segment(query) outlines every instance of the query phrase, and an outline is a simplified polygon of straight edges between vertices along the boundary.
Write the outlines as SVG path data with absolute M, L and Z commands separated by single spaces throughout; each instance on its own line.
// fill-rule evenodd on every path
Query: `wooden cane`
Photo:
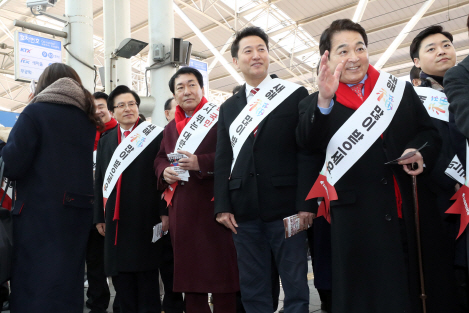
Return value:
M 420 278 L 421 292 L 420 297 L 422 301 L 423 313 L 426 313 L 426 300 L 427 296 L 425 292 L 424 278 L 423 267 L 422 255 L 421 246 L 420 232 L 419 213 L 418 197 L 417 188 L 417 181 L 416 176 L 412 176 L 413 189 L 414 211 L 415 216 L 416 234 L 417 245 L 419 262 L 419 270 Z

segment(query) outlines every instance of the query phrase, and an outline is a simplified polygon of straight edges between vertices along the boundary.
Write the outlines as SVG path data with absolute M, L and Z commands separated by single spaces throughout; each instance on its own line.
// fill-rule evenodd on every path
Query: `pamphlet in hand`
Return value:
M 168 233 L 168 231 L 164 232 L 162 230 L 162 223 L 159 223 L 153 227 L 153 234 L 152 243 L 154 243 L 160 239 L 160 238 Z
M 179 166 L 179 160 L 182 158 L 186 158 L 187 156 L 183 154 L 179 153 L 169 153 L 171 154 L 167 154 L 168 159 L 171 164 L 172 168 L 178 175 L 181 179 L 183 181 L 188 181 L 189 179 L 189 174 L 188 170 L 181 169 Z
M 300 217 L 296 214 L 291 216 L 290 216 L 283 219 L 285 230 L 285 238 L 289 238 L 304 230 L 305 229 L 300 229 Z

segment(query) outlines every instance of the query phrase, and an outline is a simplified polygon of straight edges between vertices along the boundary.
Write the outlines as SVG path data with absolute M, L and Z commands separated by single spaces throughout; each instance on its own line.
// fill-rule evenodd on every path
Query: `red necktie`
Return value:
M 261 89 L 257 88 L 253 88 L 250 93 L 253 95 L 254 95 Z M 258 129 L 258 126 L 257 125 L 253 132 L 253 133 L 255 137 Z
M 350 87 L 355 93 L 362 101 L 364 100 L 364 96 L 362 92 L 362 89 L 364 85 L 363 83 L 360 83 Z
M 130 133 L 130 131 L 126 130 L 128 131 L 124 131 L 123 135 L 124 133 L 124 137 L 127 137 Z

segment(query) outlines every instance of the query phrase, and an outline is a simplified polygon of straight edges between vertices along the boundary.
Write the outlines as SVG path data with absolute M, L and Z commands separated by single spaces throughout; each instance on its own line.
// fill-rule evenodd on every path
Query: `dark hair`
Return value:
M 414 58 L 419 58 L 419 51 L 421 46 L 421 42 L 426 38 L 429 36 L 436 34 L 441 34 L 448 38 L 452 43 L 453 41 L 453 37 L 451 33 L 444 31 L 442 26 L 438 25 L 433 25 L 429 27 L 428 27 L 419 33 L 413 40 L 410 46 L 410 56 L 413 62 Z
M 170 98 L 165 101 L 164 108 L 165 112 L 167 110 L 171 110 L 171 101 L 174 100 L 174 97 L 172 97 Z
M 34 96 L 38 95 L 41 92 L 56 81 L 62 78 L 70 78 L 78 82 L 82 89 L 84 93 L 85 99 L 85 104 L 84 111 L 87 115 L 89 120 L 101 130 L 104 128 L 104 124 L 98 116 L 97 116 L 95 107 L 93 97 L 89 91 L 85 89 L 79 76 L 75 70 L 71 67 L 65 64 L 61 63 L 53 63 L 45 68 L 38 80 L 37 86 L 35 91 Z
M 353 31 L 359 33 L 362 37 L 364 41 L 365 46 L 368 46 L 368 40 L 366 32 L 364 28 L 359 24 L 354 22 L 349 19 L 340 19 L 332 22 L 330 26 L 322 33 L 320 38 L 319 47 L 321 57 L 327 49 L 330 53 L 331 48 L 331 44 L 333 35 L 340 32 L 345 31 Z
M 466 22 L 466 25 L 469 31 L 469 14 Z
M 410 80 L 412 81 L 414 79 L 420 79 L 420 73 L 421 69 L 416 67 L 415 65 L 414 65 L 411 70 L 410 73 Z
M 137 107 L 139 107 L 140 102 L 140 98 L 136 92 L 132 90 L 128 87 L 124 85 L 119 85 L 110 93 L 107 102 L 107 106 L 109 111 L 114 112 L 114 101 L 117 96 L 128 93 L 132 94 L 135 99 L 137 103 Z
M 140 112 L 139 116 L 142 121 L 146 121 L 146 117 L 141 113 Z
M 96 100 L 100 99 L 104 99 L 107 103 L 108 97 L 108 95 L 106 93 L 102 92 L 95 92 L 93 95 L 94 99 Z
M 238 85 L 234 87 L 232 91 L 232 93 L 233 95 L 237 93 L 241 89 L 243 85 Z
M 269 51 L 268 35 L 259 27 L 253 26 L 249 27 L 247 27 L 236 33 L 236 36 L 232 44 L 231 49 L 231 56 L 234 58 L 238 58 L 239 44 L 240 41 L 244 38 L 250 36 L 255 36 L 259 37 L 264 41 L 268 51 Z
M 172 76 L 169 82 L 169 87 L 172 94 L 175 94 L 175 81 L 180 75 L 187 74 L 192 74 L 196 77 L 198 82 L 200 86 L 200 88 L 203 88 L 203 77 L 201 73 L 196 69 L 189 67 L 182 67 Z

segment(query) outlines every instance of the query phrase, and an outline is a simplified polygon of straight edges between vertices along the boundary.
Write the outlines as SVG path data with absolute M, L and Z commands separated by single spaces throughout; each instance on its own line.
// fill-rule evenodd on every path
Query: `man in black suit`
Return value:
M 248 27 L 238 33 L 231 48 L 233 62 L 242 72 L 247 82 L 241 89 L 221 106 L 218 125 L 217 148 L 215 162 L 215 214 L 218 221 L 233 231 L 233 237 L 237 251 L 242 299 L 246 312 L 268 312 L 272 310 L 271 278 L 271 251 L 273 252 L 285 294 L 285 312 L 308 312 L 309 302 L 309 289 L 307 283 L 307 263 L 305 247 L 306 233 L 302 232 L 286 240 L 282 218 L 298 213 L 301 219 L 300 226 L 302 230 L 312 224 L 313 214 L 301 208 L 307 193 L 298 191 L 300 169 L 308 165 L 309 157 L 298 148 L 295 141 L 295 128 L 298 122 L 298 103 L 309 94 L 304 87 L 300 87 L 291 92 L 274 110 L 258 111 L 258 114 L 269 114 L 257 125 L 252 125 L 252 131 L 244 142 L 231 171 L 233 157 L 231 125 L 240 113 L 252 99 L 268 93 L 271 87 L 267 88 L 274 77 L 269 76 L 268 36 L 259 27 Z M 285 83 L 278 78 L 277 83 Z
M 412 191 L 412 179 L 410 175 L 418 177 L 418 197 L 421 241 L 423 254 L 423 270 L 425 277 L 427 312 L 454 312 L 454 286 L 452 282 L 452 266 L 447 249 L 441 239 L 444 235 L 443 226 L 437 209 L 435 196 L 427 189 L 428 173 L 434 168 L 442 141 L 410 83 L 401 82 L 386 73 L 379 72 L 369 64 L 367 35 L 362 26 L 347 19 L 335 20 L 322 34 L 320 40 L 321 65 L 318 77 L 318 91 L 300 102 L 300 119 L 297 131 L 297 140 L 301 146 L 326 156 L 327 168 L 320 183 L 331 182 L 331 187 L 327 189 L 329 194 L 335 189 L 338 198 L 330 203 L 330 211 L 321 211 L 323 215 L 330 217 L 332 254 L 332 312 L 340 313 L 369 312 L 391 313 L 400 312 L 421 312 L 419 269 Z M 414 155 L 394 165 L 384 165 L 411 151 Z M 381 125 L 375 128 L 370 127 L 370 119 Z M 343 151 L 342 158 L 336 156 L 339 148 Z M 360 142 L 364 135 L 369 141 Z M 426 148 L 416 151 L 426 143 Z
M 111 92 L 107 103 L 109 109 L 120 124 L 99 141 L 95 179 L 95 216 L 94 221 L 98 230 L 105 238 L 105 274 L 113 277 L 113 282 L 119 297 L 120 312 L 148 312 L 161 313 L 161 307 L 159 292 L 159 278 L 158 269 L 161 256 L 161 246 L 159 241 L 152 243 L 153 233 L 153 227 L 160 222 L 160 213 L 159 208 L 161 193 L 157 191 L 157 180 L 153 170 L 153 161 L 159 149 L 162 137 L 162 132 L 153 141 L 145 142 L 143 146 L 138 145 L 132 150 L 128 149 L 121 153 L 141 152 L 125 169 L 104 203 L 103 196 L 103 183 L 109 183 L 105 174 L 116 149 L 123 148 L 118 145 L 128 136 L 139 142 L 138 134 L 131 134 L 142 122 L 139 118 L 138 106 L 141 100 L 136 93 L 125 86 L 118 86 Z
M 446 72 L 444 76 L 444 80 L 445 92 L 448 98 L 449 104 L 449 110 L 454 116 L 455 123 L 457 127 L 458 131 L 462 132 L 466 139 L 466 141 L 469 137 L 469 97 L 467 89 L 469 85 L 469 57 L 464 58 L 457 66 L 453 67 Z M 460 235 L 466 237 L 466 252 L 469 268 L 469 232 L 466 228 L 465 234 Z M 464 165 L 466 165 L 466 158 L 465 151 L 462 153 L 458 150 L 458 156 Z M 466 25 L 469 30 L 469 15 L 468 17 Z M 466 167 L 466 174 L 468 170 Z

